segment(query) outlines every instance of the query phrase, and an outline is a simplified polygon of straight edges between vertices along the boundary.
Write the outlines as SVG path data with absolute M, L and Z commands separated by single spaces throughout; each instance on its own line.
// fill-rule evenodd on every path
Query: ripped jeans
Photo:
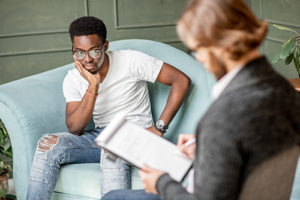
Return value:
M 94 147 L 93 143 L 95 139 L 101 132 L 104 128 L 97 128 L 91 131 L 85 131 L 83 135 L 79 136 L 66 132 L 44 135 L 38 143 L 31 169 L 26 200 L 49 200 L 56 184 L 60 167 L 65 164 L 78 163 L 100 163 L 100 149 Z M 115 162 L 111 161 L 103 150 L 101 157 L 101 188 L 99 188 L 102 196 L 109 191 L 117 189 L 127 189 L 131 187 L 130 174 L 130 166 L 122 160 L 118 158 Z

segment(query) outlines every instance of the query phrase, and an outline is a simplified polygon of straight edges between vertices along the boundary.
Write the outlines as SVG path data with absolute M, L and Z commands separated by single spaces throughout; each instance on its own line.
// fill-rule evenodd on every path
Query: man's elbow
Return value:
M 180 84 L 183 88 L 185 92 L 187 92 L 191 85 L 191 80 L 187 75 L 183 75 L 181 79 L 181 83 Z
M 69 133 L 76 135 L 81 135 L 82 131 L 83 130 L 80 130 L 71 123 L 67 121 L 67 126 Z

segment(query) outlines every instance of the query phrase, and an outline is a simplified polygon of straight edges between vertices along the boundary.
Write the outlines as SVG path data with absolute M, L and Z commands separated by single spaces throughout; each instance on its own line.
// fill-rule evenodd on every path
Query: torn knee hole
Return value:
M 45 152 L 50 150 L 58 143 L 59 139 L 60 138 L 56 135 L 45 135 L 45 136 L 41 138 L 38 144 L 38 151 L 41 152 Z

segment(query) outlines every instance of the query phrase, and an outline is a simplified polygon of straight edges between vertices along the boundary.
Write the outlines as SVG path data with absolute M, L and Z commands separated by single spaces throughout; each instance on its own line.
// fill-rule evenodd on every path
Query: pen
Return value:
M 196 140 L 197 139 L 193 138 L 189 140 L 185 143 L 184 142 L 184 146 L 188 146 L 196 142 Z
M 190 139 L 187 141 L 187 142 L 183 144 L 183 148 L 184 148 L 191 145 L 196 142 L 196 139 L 194 138 Z M 186 155 L 182 152 L 183 151 L 178 148 L 176 148 L 176 153 L 186 158 Z

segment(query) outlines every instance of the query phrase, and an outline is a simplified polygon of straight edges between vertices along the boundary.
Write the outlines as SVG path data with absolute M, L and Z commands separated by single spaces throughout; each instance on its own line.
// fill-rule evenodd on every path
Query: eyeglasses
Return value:
M 73 55 L 75 55 L 75 57 L 77 60 L 81 60 L 85 58 L 86 56 L 86 52 L 88 52 L 89 56 L 92 58 L 96 59 L 101 57 L 103 48 L 104 48 L 104 43 L 101 48 L 97 49 L 93 49 L 86 51 L 81 50 L 77 51 L 73 51 Z
M 187 50 L 187 54 L 188 54 L 193 57 L 195 58 L 195 57 L 197 53 L 197 49 L 203 47 L 205 47 L 205 44 L 204 43 L 200 43 L 196 46 L 197 47 L 193 49 L 189 49 Z

